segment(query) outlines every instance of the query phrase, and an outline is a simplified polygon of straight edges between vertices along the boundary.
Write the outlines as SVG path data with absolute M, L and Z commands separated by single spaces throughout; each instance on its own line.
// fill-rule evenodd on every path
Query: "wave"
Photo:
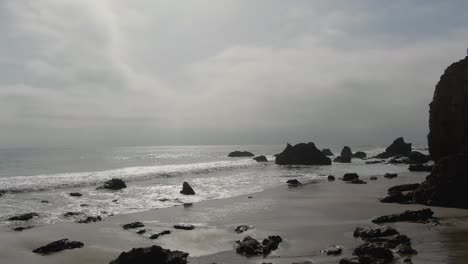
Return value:
M 16 176 L 0 178 L 1 192 L 16 193 L 38 191 L 42 191 L 65 188 L 84 187 L 97 185 L 112 178 L 120 178 L 126 181 L 131 181 L 146 180 L 156 178 L 168 178 L 181 176 L 188 173 L 195 174 L 206 174 L 219 171 L 223 171 L 250 167 L 255 166 L 262 165 L 250 159 L 244 159 L 232 161 L 221 161 L 174 165 L 147 166 L 129 167 L 110 170 L 91 172 L 57 173 L 59 174 L 45 174 L 29 176 Z

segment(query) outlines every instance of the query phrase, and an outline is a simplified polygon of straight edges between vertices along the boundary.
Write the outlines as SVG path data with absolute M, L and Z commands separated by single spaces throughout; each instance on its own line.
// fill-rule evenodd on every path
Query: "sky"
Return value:
M 425 144 L 428 130 L 428 108 L 436 83 L 447 66 L 465 57 L 468 46 L 468 2 L 428 0 L 402 1 L 347 1 L 214 0 L 208 1 L 98 0 L 0 0 L 0 147 L 73 146 L 94 146 L 236 144 L 277 144 L 315 141 L 318 145 L 333 144 L 340 145 L 387 144 L 400 135 L 417 144 Z

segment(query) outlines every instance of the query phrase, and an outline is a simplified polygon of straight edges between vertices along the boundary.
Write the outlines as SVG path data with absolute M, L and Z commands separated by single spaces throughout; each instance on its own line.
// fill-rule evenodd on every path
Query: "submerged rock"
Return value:
M 357 179 L 359 179 L 359 175 L 356 173 L 347 173 L 343 176 L 342 180 L 345 181 L 351 181 Z
M 311 142 L 306 144 L 305 143 L 301 143 L 294 146 L 287 144 L 287 146 L 282 153 L 278 154 L 274 162 L 279 165 L 331 165 L 331 159 L 323 155 L 321 151 L 317 149 L 314 143 Z
M 265 156 L 261 155 L 261 156 L 254 157 L 253 159 L 258 162 L 268 162 L 267 158 Z
M 8 221 L 26 221 L 30 220 L 34 217 L 40 216 L 38 215 L 40 214 L 33 212 L 31 213 L 27 213 L 14 216 L 13 216 L 9 218 L 8 217 Z
M 130 251 L 121 253 L 118 258 L 110 262 L 109 264 L 152 264 L 156 263 L 161 264 L 186 264 L 187 262 L 188 253 L 180 251 L 172 251 L 168 249 L 164 249 L 158 246 L 153 246 L 145 248 L 134 248 Z
M 418 172 L 432 172 L 433 167 L 434 167 L 433 165 L 415 164 L 411 164 L 408 169 L 411 171 Z
M 354 153 L 352 157 L 355 158 L 361 159 L 365 159 L 367 156 L 367 154 L 365 152 L 359 151 L 355 153 Z
M 350 148 L 351 147 L 345 146 L 342 150 L 340 156 L 336 157 L 334 161 L 334 162 L 345 163 L 350 163 L 352 158 L 353 154 Z
M 334 155 L 331 151 L 330 149 L 322 149 L 322 154 L 326 156 L 333 156 Z
M 186 182 L 184 182 L 183 185 L 182 190 L 180 192 L 181 194 L 188 195 L 195 195 L 195 192 L 191 186 Z
M 42 254 L 44 255 L 53 253 L 68 249 L 82 248 L 85 245 L 81 242 L 77 241 L 71 241 L 67 239 L 63 239 L 56 241 L 49 244 L 45 246 L 33 250 L 34 253 Z
M 125 224 L 121 227 L 126 230 L 130 229 L 134 229 L 144 227 L 145 225 L 141 222 L 134 222 L 126 224 Z
M 146 233 L 148 231 L 145 229 L 141 229 L 136 232 L 136 233 L 141 235 L 142 234 Z
M 113 179 L 106 181 L 103 186 L 98 187 L 97 189 L 104 189 L 115 190 L 119 190 L 123 189 L 127 187 L 125 183 L 122 179 L 114 178 Z
M 195 229 L 195 226 L 188 224 L 178 224 L 173 226 L 174 229 L 187 230 L 191 230 Z
M 430 209 L 426 208 L 427 209 L 416 210 L 418 211 L 412 211 L 408 210 L 402 213 L 383 216 L 377 218 L 371 221 L 374 223 L 381 224 L 379 223 L 401 222 L 410 222 L 425 223 L 429 220 L 434 218 L 433 216 L 434 212 Z
M 238 254 L 242 254 L 248 256 L 259 256 L 261 255 L 266 256 L 278 248 L 278 245 L 282 242 L 282 238 L 279 236 L 270 236 L 266 239 L 264 239 L 261 243 L 255 239 L 247 235 L 242 241 L 236 241 L 237 245 L 236 251 Z
M 411 153 L 412 149 L 412 144 L 410 143 L 406 143 L 403 138 L 404 137 L 399 137 L 389 146 L 387 147 L 385 152 L 382 153 L 377 155 L 376 158 L 379 158 L 384 159 L 396 156 L 407 156 Z
M 229 152 L 228 157 L 254 157 L 254 154 L 250 152 L 246 151 L 234 151 L 230 153 Z

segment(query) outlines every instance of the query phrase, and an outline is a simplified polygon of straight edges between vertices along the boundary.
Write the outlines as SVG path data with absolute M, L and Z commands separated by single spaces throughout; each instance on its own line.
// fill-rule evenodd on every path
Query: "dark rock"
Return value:
M 390 146 L 386 148 L 386 151 L 382 153 L 375 156 L 376 158 L 385 159 L 396 156 L 407 156 L 411 153 L 412 149 L 412 145 L 413 144 L 404 142 L 403 136 L 394 140 L 394 141 Z
M 353 181 L 351 180 L 359 179 L 359 175 L 355 173 L 347 173 L 343 176 L 342 180 L 345 181 Z
M 147 230 L 145 229 L 141 229 L 136 232 L 138 234 L 143 234 L 147 232 Z
M 322 250 L 321 251 L 322 254 L 330 255 L 335 256 L 341 255 L 342 251 L 343 251 L 343 247 L 341 246 L 334 245 Z
M 106 181 L 103 186 L 98 187 L 97 189 L 104 189 L 115 190 L 119 190 L 123 189 L 127 187 L 124 181 L 120 179 L 114 178 L 113 179 Z
M 322 154 L 326 156 L 333 156 L 334 155 L 331 151 L 330 149 L 322 149 Z
M 380 160 L 376 160 L 374 161 L 366 161 L 365 164 L 379 164 L 384 162 Z
M 69 193 L 70 196 L 75 197 L 81 197 L 82 195 L 82 194 L 77 192 L 76 192 Z
M 188 195 L 195 195 L 195 192 L 191 186 L 186 182 L 184 182 L 183 185 L 183 187 L 181 191 L 180 192 L 181 194 Z
M 418 253 L 418 252 L 411 247 L 411 244 L 405 243 L 400 245 L 399 245 L 396 250 L 396 254 L 397 253 L 400 255 L 414 255 Z
M 170 232 L 172 231 L 166 230 L 159 233 L 155 234 L 154 234 L 150 236 L 150 239 L 155 240 L 153 239 L 157 239 L 161 236 L 167 235 L 172 233 Z
M 361 258 L 368 259 L 373 261 L 369 263 L 390 263 L 394 258 L 392 251 L 388 248 L 382 245 L 373 243 L 366 243 L 359 246 L 354 249 L 353 254 L 357 256 L 361 259 Z
M 394 173 L 387 173 L 383 176 L 386 178 L 391 179 L 398 177 L 398 174 Z
M 361 227 L 356 228 L 353 234 L 354 237 L 359 237 L 365 240 L 380 237 L 392 236 L 400 233 L 395 229 L 391 227 L 387 226 L 379 226 L 381 227 L 376 227 L 370 228 L 372 227 L 364 228 L 359 228 Z
M 388 189 L 388 193 L 398 192 L 413 191 L 417 189 L 420 185 L 419 183 L 414 183 L 416 184 L 405 184 L 394 186 Z
M 234 151 L 230 153 L 229 152 L 228 157 L 254 157 L 254 154 L 250 152 L 246 151 Z
M 174 229 L 187 230 L 191 230 L 195 229 L 195 226 L 188 224 L 177 224 L 179 225 L 174 225 L 173 227 Z
M 410 204 L 414 203 L 413 198 L 413 193 L 405 193 L 396 191 L 390 193 L 384 198 L 380 200 L 383 203 L 393 203 L 406 204 Z
M 350 163 L 353 155 L 351 149 L 347 146 L 345 146 L 342 150 L 340 156 L 336 157 L 334 161 L 335 162 L 346 163 Z
M 13 231 L 21 232 L 22 231 L 33 228 L 35 226 L 20 226 L 22 227 L 17 227 L 13 228 Z
M 400 245 L 405 244 L 411 244 L 410 239 L 410 238 L 405 235 L 397 234 L 395 235 L 379 237 L 374 237 L 365 239 L 366 242 L 380 244 L 388 248 L 394 249 Z
M 77 221 L 77 223 L 87 224 L 86 223 L 98 222 L 102 221 L 102 217 L 100 216 L 88 216 L 88 217 L 82 220 Z
M 250 199 L 254 197 L 253 196 L 249 196 L 246 198 Z
M 411 164 L 408 169 L 411 171 L 418 172 L 432 172 L 434 166 L 433 165 L 415 164 Z
M 49 203 L 49 201 L 45 200 L 41 200 L 41 203 Z
M 414 193 L 414 200 L 418 203 L 435 206 L 455 207 L 462 208 L 468 208 L 468 192 L 466 191 L 468 188 L 468 155 L 464 154 L 458 154 L 442 158 L 437 163 L 430 174 Z
M 267 158 L 265 156 L 261 155 L 261 156 L 254 157 L 253 159 L 258 162 L 268 162 Z
M 368 156 L 367 155 L 365 152 L 359 151 L 355 153 L 352 155 L 353 158 L 364 159 Z
M 89 205 L 87 204 L 80 204 L 80 207 L 89 207 Z
M 371 175 L 370 180 L 378 180 L 378 177 L 374 176 L 372 176 Z
M 438 161 L 443 157 L 456 154 L 463 152 L 463 147 L 467 145 L 468 139 L 468 79 L 467 75 L 468 65 L 468 59 L 465 58 L 450 65 L 444 72 L 435 88 L 433 100 L 430 104 L 429 127 L 430 131 L 428 137 L 428 142 L 430 154 L 434 161 Z
M 395 157 L 388 161 L 389 164 L 405 164 L 409 163 L 408 159 L 404 158 Z
M 288 185 L 293 186 L 297 186 L 303 184 L 296 179 L 292 179 L 287 181 Z
M 134 222 L 126 224 L 125 224 L 121 227 L 126 230 L 130 229 L 134 229 L 144 227 L 145 225 L 143 223 L 139 222 Z
M 335 181 L 335 176 L 331 175 L 330 175 L 327 177 L 328 181 Z
M 63 239 L 56 241 L 49 244 L 45 246 L 33 250 L 34 253 L 42 254 L 44 255 L 53 253 L 68 249 L 82 248 L 85 245 L 81 242 L 77 241 L 71 241 L 67 239 Z
M 347 183 L 354 184 L 366 184 L 368 183 L 360 179 L 354 179 L 352 180 L 347 182 Z
M 430 220 L 434 218 L 433 217 L 434 212 L 430 209 L 426 208 L 427 209 L 423 209 L 415 211 L 410 211 L 408 210 L 402 213 L 383 216 L 377 218 L 371 221 L 374 223 L 381 224 L 379 223 L 400 222 L 409 222 L 426 223 Z
M 158 246 L 153 246 L 145 248 L 134 248 L 128 252 L 123 252 L 118 256 L 119 257 L 108 264 L 152 264 L 156 263 L 161 264 L 187 264 L 187 258 L 189 254 L 181 251 L 172 251 L 168 249 L 164 249 Z
M 287 144 L 287 147 L 275 158 L 275 163 L 279 165 L 331 165 L 331 159 L 323 155 L 321 151 L 317 149 L 313 142 L 311 142 L 306 144 L 305 143 L 301 143 L 294 146 Z
M 13 216 L 9 218 L 8 217 L 8 221 L 26 221 L 30 220 L 34 217 L 40 216 L 38 215 L 40 214 L 33 212 L 31 213 L 27 213 L 14 216 Z
M 279 244 L 282 242 L 282 238 L 278 236 L 270 236 L 266 239 L 264 239 L 261 243 L 255 239 L 247 235 L 242 241 L 236 241 L 237 245 L 236 251 L 238 254 L 242 254 L 248 256 L 257 256 L 261 255 L 266 256 L 273 251 L 277 249 Z
M 83 214 L 80 212 L 67 212 L 63 214 L 63 217 L 68 217 L 66 218 L 79 215 Z
M 234 230 L 237 233 L 242 233 L 251 229 L 253 229 L 253 226 L 247 225 L 238 225 L 240 226 L 236 226 Z
M 428 162 L 432 158 L 428 155 L 426 155 L 417 151 L 413 151 L 409 154 L 408 158 L 410 163 L 415 164 L 423 164 Z
M 339 264 L 363 264 L 363 262 L 360 262 L 360 261 L 358 257 L 353 257 L 351 258 L 344 258 L 340 260 Z

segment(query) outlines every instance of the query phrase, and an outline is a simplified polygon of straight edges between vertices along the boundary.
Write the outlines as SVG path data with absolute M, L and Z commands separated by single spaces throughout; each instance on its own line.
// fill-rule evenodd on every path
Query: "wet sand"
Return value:
M 173 250 L 182 250 L 190 253 L 189 263 L 223 263 L 228 264 L 272 262 L 277 264 L 310 261 L 317 263 L 337 263 L 342 257 L 350 256 L 353 248 L 362 242 L 351 235 L 357 226 L 372 226 L 371 220 L 375 217 L 411 209 L 425 208 L 425 206 L 413 205 L 383 204 L 377 200 L 385 195 L 388 188 L 397 184 L 421 182 L 427 173 L 413 173 L 407 172 L 394 179 L 387 179 L 379 174 L 377 182 L 362 178 L 369 183 L 364 185 L 347 184 L 339 180 L 330 183 L 326 180 L 307 183 L 298 187 L 283 186 L 250 195 L 226 199 L 205 201 L 185 207 L 180 206 L 106 218 L 104 222 L 85 224 L 65 223 L 42 226 L 16 233 L 5 227 L 0 232 L 0 263 L 89 263 L 107 263 L 118 256 L 121 251 L 127 251 L 134 247 L 149 246 L 155 244 Z M 468 210 L 433 207 L 436 216 L 441 218 L 441 226 L 426 224 L 402 223 L 390 224 L 412 239 L 413 247 L 420 253 L 413 257 L 413 263 L 468 263 Z M 269 235 L 280 235 L 284 240 L 279 249 L 267 257 L 246 258 L 235 253 L 235 241 L 248 235 L 261 240 Z M 43 256 L 32 253 L 33 249 L 63 238 L 81 241 L 85 244 L 85 248 L 64 251 L 48 256 Z M 123 230 L 121 225 L 139 220 L 146 225 L 147 233 L 143 235 L 135 234 L 136 230 Z M 344 253 L 338 257 L 331 257 L 320 254 L 320 250 L 332 245 L 344 246 Z M 198 227 L 193 231 L 174 230 L 171 226 L 178 223 L 194 224 Z M 252 225 L 256 227 L 242 234 L 236 234 L 233 229 L 240 224 Z M 171 234 L 152 240 L 147 237 L 164 230 L 172 230 Z

